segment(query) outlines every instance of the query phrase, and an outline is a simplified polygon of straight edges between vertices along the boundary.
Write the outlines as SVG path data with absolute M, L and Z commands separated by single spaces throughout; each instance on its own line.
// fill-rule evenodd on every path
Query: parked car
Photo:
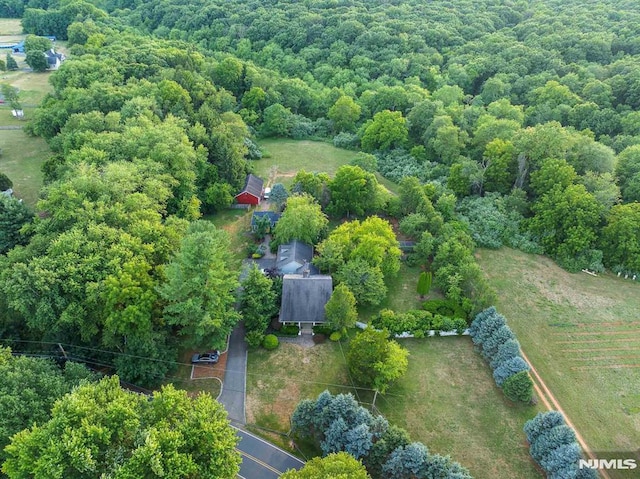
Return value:
M 218 350 L 213 350 L 215 351 L 211 351 L 203 353 L 197 353 L 192 356 L 191 363 L 194 364 L 214 364 L 218 362 L 220 354 Z

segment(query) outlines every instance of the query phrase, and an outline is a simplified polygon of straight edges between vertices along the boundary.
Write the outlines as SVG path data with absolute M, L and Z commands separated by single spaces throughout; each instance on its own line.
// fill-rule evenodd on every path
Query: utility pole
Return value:
M 58 345 L 65 359 L 68 359 L 67 354 L 62 345 L 60 344 L 62 343 L 58 343 Z

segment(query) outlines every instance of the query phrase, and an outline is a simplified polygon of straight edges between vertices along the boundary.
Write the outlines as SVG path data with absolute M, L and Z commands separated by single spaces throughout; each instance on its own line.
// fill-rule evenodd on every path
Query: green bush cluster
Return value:
M 266 349 L 269 350 L 273 350 L 277 348 L 279 344 L 279 341 L 277 337 L 273 334 L 269 334 L 265 336 L 262 342 L 262 346 Z
M 292 325 L 286 324 L 288 325 L 283 325 L 278 331 L 278 335 L 285 336 L 296 336 L 298 335 L 300 330 L 298 326 L 296 325 Z
M 460 335 L 467 327 L 467 323 L 464 318 L 456 317 L 450 317 L 421 310 L 411 310 L 404 313 L 398 313 L 388 309 L 383 309 L 377 315 L 372 318 L 372 325 L 378 329 L 386 329 L 393 335 L 399 335 L 404 333 L 408 333 L 412 334 L 416 337 L 424 337 L 431 330 L 438 332 L 456 331 Z
M 437 314 L 454 318 L 468 319 L 469 313 L 465 308 L 456 302 L 448 299 L 435 299 L 424 302 L 422 306 L 424 310 L 433 314 Z

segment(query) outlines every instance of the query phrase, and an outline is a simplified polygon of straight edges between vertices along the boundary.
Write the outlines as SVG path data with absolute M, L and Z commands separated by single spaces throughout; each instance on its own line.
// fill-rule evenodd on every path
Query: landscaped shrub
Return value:
M 533 383 L 529 375 L 528 371 L 521 371 L 508 377 L 503 383 L 502 388 L 505 395 L 511 400 L 515 402 L 520 401 L 528 404 L 532 399 L 533 395 Z
M 468 312 L 459 304 L 454 301 L 445 299 L 435 299 L 424 302 L 422 306 L 424 310 L 431 312 L 433 314 L 438 314 L 454 318 L 461 318 L 466 319 L 468 316 Z
M 279 334 L 283 336 L 295 336 L 299 335 L 299 331 L 300 331 L 299 327 L 296 325 L 284 325 L 279 329 Z
M 336 331 L 334 331 L 329 337 L 330 340 L 335 342 L 340 340 L 342 336 L 342 335 L 340 332 Z
M 327 325 L 315 325 L 317 326 L 313 326 L 313 330 L 314 334 L 323 334 L 327 336 L 328 336 L 334 331 Z
M 11 180 L 3 173 L 0 172 L 0 191 L 4 191 L 9 189 L 12 188 L 13 184 Z
M 502 362 L 494 369 L 493 376 L 497 385 L 502 387 L 504 383 L 509 377 L 522 371 L 528 371 L 530 368 L 526 361 L 519 355 Z
M 444 332 L 455 331 L 460 334 L 467 329 L 467 324 L 465 319 L 461 318 L 453 318 L 436 314 L 421 310 L 411 310 L 404 313 L 397 313 L 388 309 L 383 309 L 377 315 L 372 318 L 371 325 L 378 329 L 387 329 L 391 335 L 399 335 L 405 333 L 412 334 L 417 337 L 422 337 L 430 331 Z
M 269 350 L 273 350 L 277 348 L 279 344 L 279 342 L 278 337 L 273 334 L 269 334 L 264 337 L 264 338 L 262 342 L 262 346 L 266 349 Z
M 260 331 L 256 330 L 252 330 L 247 332 L 245 336 L 245 340 L 250 348 L 255 348 L 259 347 L 262 343 L 264 339 L 265 335 Z

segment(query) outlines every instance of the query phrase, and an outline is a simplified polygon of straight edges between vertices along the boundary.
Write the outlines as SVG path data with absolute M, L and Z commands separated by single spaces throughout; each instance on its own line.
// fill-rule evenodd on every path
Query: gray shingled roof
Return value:
M 277 253 L 276 266 L 281 272 L 286 274 L 301 273 L 306 264 L 309 266 L 311 274 L 317 274 L 317 269 L 310 264 L 313 258 L 313 246 L 295 240 L 290 243 L 279 245 Z
M 325 321 L 325 306 L 332 294 L 332 280 L 331 276 L 323 275 L 316 275 L 305 277 L 299 274 L 286 274 L 283 278 L 283 285 L 281 306 L 279 320 L 281 322 L 321 323 Z
M 237 196 L 245 192 L 246 192 L 260 199 L 262 196 L 264 181 L 260 178 L 252 174 L 248 174 L 246 178 L 245 185 L 243 189 Z

